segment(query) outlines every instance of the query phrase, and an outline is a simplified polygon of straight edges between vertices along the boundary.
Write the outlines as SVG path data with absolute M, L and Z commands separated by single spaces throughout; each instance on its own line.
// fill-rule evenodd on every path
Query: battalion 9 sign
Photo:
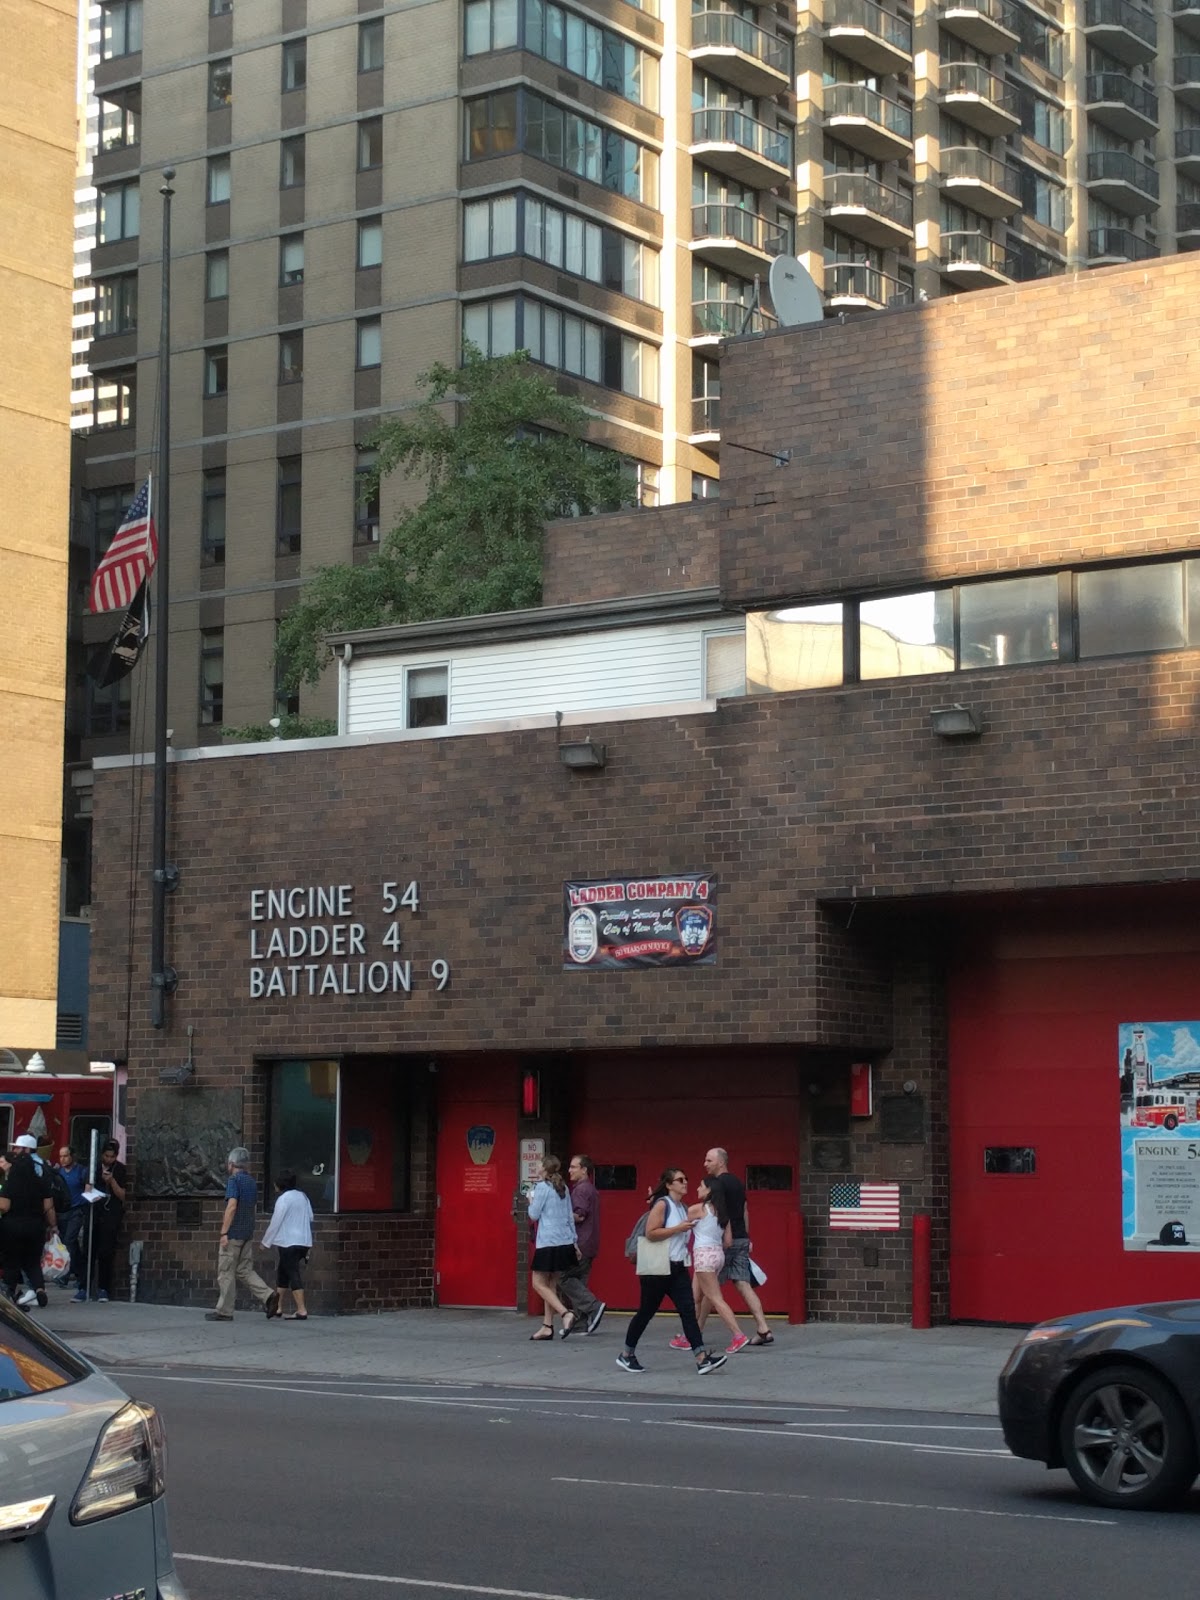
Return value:
M 375 893 L 356 901 L 356 889 L 351 883 L 251 888 L 249 895 L 249 994 L 251 998 L 284 998 L 410 993 L 414 982 L 426 982 L 439 992 L 450 986 L 450 963 L 441 956 L 422 964 L 408 956 L 404 932 L 421 905 L 418 882 L 404 882 L 384 881 Z

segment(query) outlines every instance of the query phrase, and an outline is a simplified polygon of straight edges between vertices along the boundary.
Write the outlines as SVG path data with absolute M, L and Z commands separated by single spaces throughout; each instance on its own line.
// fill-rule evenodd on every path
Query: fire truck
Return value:
M 0 1149 L 7 1150 L 16 1136 L 30 1133 L 37 1139 L 39 1152 L 56 1162 L 61 1146 L 70 1145 L 79 1160 L 87 1161 L 93 1131 L 97 1132 L 101 1143 L 112 1134 L 114 1123 L 114 1086 L 112 1077 L 105 1075 L 0 1071 Z

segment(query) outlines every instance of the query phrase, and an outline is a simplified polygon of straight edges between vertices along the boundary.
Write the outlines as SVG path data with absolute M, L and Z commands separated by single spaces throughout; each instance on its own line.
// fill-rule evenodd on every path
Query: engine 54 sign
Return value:
M 380 885 L 376 897 L 357 905 L 354 885 L 344 884 L 252 888 L 249 897 L 249 994 L 252 999 L 397 994 L 411 992 L 414 981 L 425 981 L 440 992 L 450 985 L 450 962 L 440 957 L 420 963 L 407 955 L 402 924 L 419 911 L 420 898 L 418 882 L 387 881 Z
M 564 884 L 564 969 L 703 965 L 716 963 L 715 879 L 709 874 L 682 874 L 671 876 L 578 881 Z

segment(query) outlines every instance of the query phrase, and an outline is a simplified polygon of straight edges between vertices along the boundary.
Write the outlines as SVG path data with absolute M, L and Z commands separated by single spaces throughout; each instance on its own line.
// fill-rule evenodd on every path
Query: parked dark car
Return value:
M 132 1399 L 81 1356 L 0 1295 L 0 1595 L 5 1600 L 95 1600 L 113 1596 L 144 1596 L 146 1600 L 187 1600 L 175 1571 L 166 1523 L 163 1432 L 155 1408 Z
M 1052 1319 L 1031 1329 L 1014 1349 L 999 1379 L 999 1410 L 1005 1441 L 1014 1454 L 1066 1469 L 1087 1499 L 1109 1508 L 1159 1509 L 1180 1501 L 1200 1472 L 1200 1301 L 1190 1300 L 1106 1309 Z

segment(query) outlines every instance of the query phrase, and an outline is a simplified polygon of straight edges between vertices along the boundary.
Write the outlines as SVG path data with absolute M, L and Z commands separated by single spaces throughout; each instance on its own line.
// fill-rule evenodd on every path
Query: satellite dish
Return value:
M 821 294 L 810 274 L 798 259 L 789 255 L 781 255 L 772 260 L 768 281 L 772 302 L 781 325 L 787 327 L 806 325 L 824 321 L 824 306 Z

